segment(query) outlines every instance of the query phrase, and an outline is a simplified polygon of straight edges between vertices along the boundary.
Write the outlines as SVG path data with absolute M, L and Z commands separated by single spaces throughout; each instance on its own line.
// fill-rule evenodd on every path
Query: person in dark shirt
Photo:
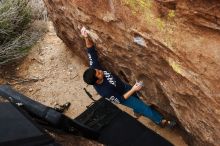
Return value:
M 84 81 L 88 84 L 93 85 L 95 89 L 101 96 L 114 103 L 119 104 L 119 103 L 131 108 L 135 111 L 134 112 L 149 118 L 155 123 L 159 125 L 166 126 L 174 126 L 175 123 L 172 121 L 166 120 L 160 113 L 153 109 L 142 101 L 138 96 L 136 93 L 137 91 L 141 90 L 142 86 L 141 84 L 137 83 L 133 86 L 123 82 L 119 77 L 106 70 L 100 65 L 97 54 L 96 49 L 93 42 L 89 37 L 86 29 L 82 27 L 81 33 L 85 40 L 86 44 L 89 62 L 90 67 L 84 72 L 83 77 Z

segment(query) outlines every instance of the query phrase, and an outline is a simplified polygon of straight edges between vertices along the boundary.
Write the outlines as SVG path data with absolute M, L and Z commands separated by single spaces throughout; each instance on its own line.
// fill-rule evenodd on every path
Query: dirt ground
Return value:
M 86 108 L 92 101 L 86 94 L 83 88 L 85 88 L 92 94 L 94 99 L 99 99 L 100 97 L 95 91 L 92 86 L 88 86 L 84 83 L 82 79 L 82 75 L 86 67 L 80 60 L 80 58 L 74 55 L 55 34 L 52 23 L 48 23 L 48 32 L 32 49 L 30 53 L 20 65 L 16 67 L 16 75 L 13 77 L 8 74 L 5 74 L 4 79 L 0 81 L 0 83 L 5 83 L 7 82 L 13 85 L 13 87 L 25 95 L 29 97 L 42 103 L 52 107 L 56 104 L 63 104 L 67 102 L 71 102 L 71 107 L 64 113 L 72 118 L 76 117 L 86 109 Z M 173 130 L 161 128 L 156 125 L 146 118 L 141 116 L 138 120 L 148 127 L 164 137 L 177 146 L 185 146 L 187 145 L 182 138 L 175 129 Z M 133 116 L 132 110 L 120 105 L 119 106 L 120 108 L 126 111 Z M 63 138 L 62 141 L 66 141 Z

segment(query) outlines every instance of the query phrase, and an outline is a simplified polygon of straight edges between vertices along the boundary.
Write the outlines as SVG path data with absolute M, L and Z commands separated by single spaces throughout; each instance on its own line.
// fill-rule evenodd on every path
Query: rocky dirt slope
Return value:
M 220 48 L 220 37 L 219 33 L 220 27 L 220 6 L 218 0 L 213 0 L 209 1 L 203 0 L 122 0 L 58 0 L 54 1 L 50 0 L 44 0 L 48 10 L 49 15 L 55 26 L 58 35 L 73 52 L 85 60 L 85 53 L 80 50 L 84 47 L 84 44 L 79 36 L 80 32 L 79 29 L 84 25 L 90 29 L 91 35 L 97 44 L 99 54 L 103 63 L 106 67 L 120 76 L 126 81 L 132 84 L 137 79 L 141 79 L 145 82 L 145 87 L 142 93 L 147 102 L 153 103 L 177 119 L 179 123 L 184 129 L 190 139 L 188 142 L 192 145 L 220 145 L 220 73 Z

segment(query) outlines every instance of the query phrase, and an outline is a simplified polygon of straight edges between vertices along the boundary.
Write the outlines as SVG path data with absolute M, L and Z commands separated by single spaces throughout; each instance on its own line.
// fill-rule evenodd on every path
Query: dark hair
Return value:
M 96 70 L 91 68 L 89 68 L 86 70 L 85 71 L 83 75 L 83 79 L 87 84 L 94 85 L 98 79 L 96 76 Z

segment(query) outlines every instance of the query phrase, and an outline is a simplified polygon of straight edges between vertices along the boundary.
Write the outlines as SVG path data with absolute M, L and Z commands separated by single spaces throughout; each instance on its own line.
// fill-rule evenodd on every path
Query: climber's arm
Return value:
M 99 62 L 98 57 L 95 46 L 92 40 L 89 36 L 87 32 L 88 32 L 84 26 L 81 30 L 81 33 L 85 40 L 87 50 L 89 62 L 90 67 L 93 68 L 98 69 L 102 69 L 102 68 Z
M 91 48 L 94 44 L 90 37 L 88 36 L 86 37 L 84 37 L 86 45 L 87 48 Z
M 92 40 L 91 39 L 88 34 L 88 30 L 84 27 L 81 29 L 81 34 L 84 38 L 86 45 L 87 48 L 91 48 L 94 44 Z
M 142 87 L 143 86 L 138 83 L 136 83 L 132 88 L 123 95 L 124 98 L 127 99 L 133 94 L 138 91 L 141 90 Z

